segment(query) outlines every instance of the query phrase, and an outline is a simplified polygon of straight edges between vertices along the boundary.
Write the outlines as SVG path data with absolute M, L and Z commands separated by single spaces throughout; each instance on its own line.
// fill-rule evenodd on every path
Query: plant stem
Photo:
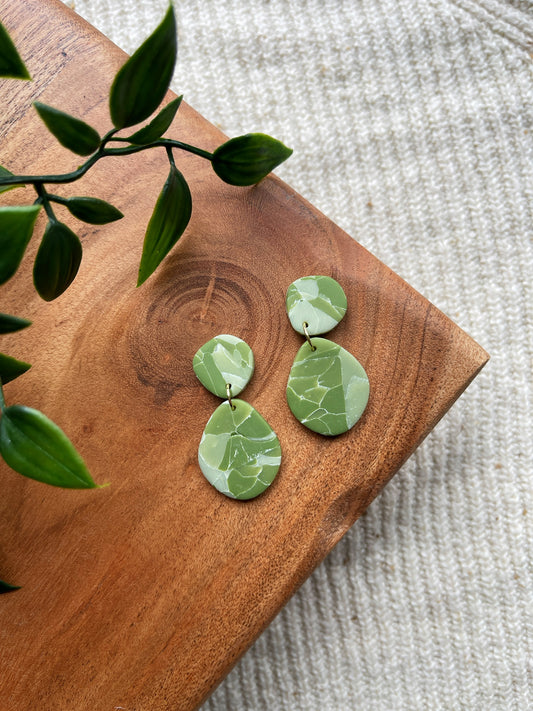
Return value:
M 123 148 L 106 148 L 104 151 L 104 155 L 130 155 L 154 147 L 171 147 L 178 148 L 197 155 L 211 161 L 214 154 L 186 143 L 170 139 L 160 139 L 149 144 L 143 145 L 137 145 L 131 144 Z M 18 182 L 21 182 L 20 177 Z M 0 180 L 0 185 L 3 183 Z
M 195 154 L 212 161 L 213 154 L 190 144 L 175 140 L 162 138 L 149 144 L 135 144 L 131 143 L 130 139 L 125 137 L 112 137 L 112 141 L 128 143 L 132 146 L 140 150 L 156 146 L 169 145 Z
M 5 400 L 3 392 L 3 388 L 1 378 L 0 379 L 0 412 L 3 412 L 5 409 Z
M 168 146 L 166 148 L 167 155 L 170 165 L 174 168 L 176 168 L 172 150 L 172 147 Z
M 44 187 L 42 183 L 36 183 L 34 187 L 36 191 L 48 217 L 50 221 L 56 223 L 58 221 L 54 213 L 50 203 L 50 197 Z
M 104 155 L 98 151 L 76 170 L 72 172 L 58 175 L 24 176 L 20 176 L 15 180 L 11 177 L 0 179 L 0 186 L 17 184 L 18 183 L 32 184 L 45 183 L 55 183 L 57 184 L 74 182 L 80 178 Z
M 100 147 L 89 159 L 76 170 L 69 173 L 61 174 L 42 175 L 12 176 L 0 179 L 0 186 L 5 186 L 23 183 L 36 185 L 45 183 L 62 184 L 74 182 L 83 176 L 99 160 L 104 157 L 131 155 L 151 148 L 160 147 L 178 148 L 194 154 L 211 161 L 214 154 L 199 148 L 179 141 L 168 139 L 161 139 L 145 145 L 135 145 L 131 144 L 122 148 L 106 148 L 107 141 L 121 139 L 112 137 L 116 129 L 106 134 L 102 140 Z
M 100 145 L 100 149 L 104 148 L 110 139 L 111 140 L 114 135 L 119 129 L 113 128 L 104 135 L 101 141 Z M 113 140 L 119 140 L 115 138 L 114 138 Z
M 169 145 L 194 154 L 199 156 L 210 161 L 213 159 L 213 154 L 209 152 L 199 148 L 183 142 L 169 139 L 160 139 L 161 145 Z
M 47 196 L 49 200 L 49 201 L 58 203 L 65 206 L 68 205 L 68 199 L 54 194 L 48 193 Z

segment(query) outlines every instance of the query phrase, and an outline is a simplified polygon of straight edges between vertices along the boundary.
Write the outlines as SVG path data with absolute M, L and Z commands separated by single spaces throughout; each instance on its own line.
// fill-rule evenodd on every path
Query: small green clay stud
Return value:
M 304 329 L 303 325 L 305 322 L 309 335 L 316 335 L 326 333 L 335 327 L 343 318 L 347 309 L 347 298 L 340 284 L 330 277 L 317 275 L 303 277 L 295 281 L 289 286 L 286 297 L 286 308 L 292 326 L 299 333 L 304 335 Z
M 196 353 L 193 359 L 193 369 L 200 382 L 211 392 L 219 397 L 227 397 L 226 385 L 231 384 L 231 396 L 237 396 L 242 392 L 251 379 L 254 369 L 254 357 L 251 349 L 245 341 L 232 335 L 223 334 L 215 337 L 202 346 Z

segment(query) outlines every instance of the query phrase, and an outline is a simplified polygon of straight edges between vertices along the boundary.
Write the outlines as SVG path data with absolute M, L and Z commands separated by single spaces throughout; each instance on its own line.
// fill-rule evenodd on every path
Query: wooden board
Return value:
M 38 240 L 32 242 L 20 273 L 0 290 L 0 310 L 33 319 L 31 329 L 2 338 L 2 350 L 34 364 L 30 372 L 6 387 L 7 400 L 41 408 L 68 433 L 85 458 L 96 481 L 111 485 L 96 492 L 61 491 L 23 478 L 0 465 L 0 569 L 4 577 L 23 586 L 20 591 L 0 597 L 0 708 L 4 711 L 126 709 L 140 711 L 191 709 L 201 703 L 408 457 L 485 363 L 488 355 L 443 314 L 281 181 L 272 177 L 253 189 L 232 188 L 217 180 L 206 161 L 186 154 L 178 161 L 191 187 L 195 207 L 189 229 L 162 268 L 140 289 L 134 287 L 145 225 L 167 172 L 164 151 L 102 161 L 77 186 L 63 188 L 64 195 L 85 194 L 106 198 L 125 212 L 125 219 L 101 229 L 69 221 L 83 241 L 84 257 L 78 279 L 64 295 L 50 305 L 39 300 L 31 285 L 31 267 Z M 36 98 L 82 117 L 103 132 L 109 129 L 106 92 L 125 55 L 57 0 L 0 0 L 0 16 L 21 49 L 34 79 L 32 83 L 2 81 L 1 163 L 19 174 L 71 170 L 76 160 L 45 131 L 30 104 Z M 206 482 L 197 465 L 197 447 L 205 423 L 219 402 L 198 383 L 190 366 L 193 352 L 209 338 L 224 331 L 244 338 L 254 350 L 257 371 L 243 396 L 263 414 L 278 434 L 284 451 L 279 477 L 263 497 L 242 504 L 221 496 Z M 284 294 L 291 280 L 312 273 L 330 274 L 340 282 L 348 295 L 349 314 L 329 336 L 357 356 L 368 372 L 372 395 L 364 418 L 347 434 L 330 440 L 307 431 L 289 414 L 284 394 L 287 375 L 302 338 L 291 329 L 284 310 Z M 223 134 L 184 104 L 170 134 L 211 151 L 224 140 Z M 25 193 L 14 190 L 3 201 L 20 201 Z

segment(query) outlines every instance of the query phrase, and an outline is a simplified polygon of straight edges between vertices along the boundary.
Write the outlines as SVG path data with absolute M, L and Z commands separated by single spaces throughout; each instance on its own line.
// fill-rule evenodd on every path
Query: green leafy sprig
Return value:
M 76 233 L 58 218 L 55 211 L 58 206 L 86 224 L 103 225 L 123 218 L 123 212 L 104 200 L 89 196 L 62 197 L 51 191 L 50 186 L 74 183 L 103 158 L 129 155 L 151 149 L 165 150 L 169 164 L 169 172 L 146 229 L 139 268 L 137 286 L 143 284 L 153 273 L 184 232 L 191 218 L 192 202 L 189 186 L 176 164 L 174 151 L 186 151 L 210 161 L 215 172 L 225 183 L 237 186 L 255 185 L 290 156 L 292 151 L 276 139 L 261 133 L 248 134 L 229 140 L 212 152 L 165 136 L 181 105 L 182 95 L 161 108 L 173 75 L 177 53 L 177 35 L 174 11 L 171 3 L 163 21 L 119 70 L 110 88 L 109 110 L 112 127 L 103 134 L 82 120 L 44 103 L 34 102 L 35 109 L 48 129 L 63 147 L 87 160 L 73 171 L 63 174 L 17 175 L 0 165 L 0 194 L 12 189 L 31 185 L 37 195 L 32 205 L 0 207 L 0 285 L 9 280 L 17 271 L 33 234 L 38 214 L 44 209 L 47 221 L 33 265 L 33 282 L 38 293 L 46 302 L 55 299 L 65 292 L 77 275 L 82 258 L 82 245 Z M 29 370 L 30 364 L 0 352 L 0 455 L 11 468 L 25 476 L 52 485 L 67 488 L 97 488 L 83 460 L 62 430 L 42 413 L 23 405 L 6 405 L 2 386 Z M 0 24 L 0 77 L 30 80 L 30 75 L 6 29 Z M 0 334 L 16 332 L 31 325 L 28 320 L 0 312 Z M 0 579 L 0 594 L 18 589 Z M 127 137 L 117 133 L 150 120 Z
M 167 92 L 173 75 L 177 52 L 177 36 L 174 12 L 171 4 L 163 21 L 119 70 L 110 88 L 109 109 L 113 127 L 102 136 L 96 129 L 78 118 L 40 102 L 33 103 L 37 112 L 49 130 L 62 146 L 76 154 L 86 157 L 86 161 L 74 171 L 58 175 L 14 175 L 0 166 L 0 191 L 24 185 L 32 185 L 38 195 L 32 209 L 0 208 L 0 238 L 8 227 L 11 250 L 0 250 L 0 284 L 17 270 L 31 235 L 37 214 L 42 205 L 49 220 L 34 265 L 34 285 L 40 296 L 46 300 L 53 300 L 64 292 L 76 276 L 82 257 L 81 245 L 75 234 L 55 216 L 53 204 L 64 206 L 78 219 L 93 224 L 103 224 L 123 217 L 119 210 L 103 200 L 86 197 L 63 198 L 48 191 L 48 185 L 73 183 L 83 176 L 101 159 L 112 156 L 125 156 L 154 148 L 165 149 L 170 165 L 170 172 L 159 197 L 145 235 L 139 270 L 138 286 L 147 280 L 185 231 L 192 213 L 192 201 L 185 178 L 175 165 L 174 150 L 188 151 L 210 161 L 215 172 L 226 183 L 238 186 L 255 185 L 293 153 L 278 140 L 261 133 L 249 134 L 228 140 L 212 153 L 190 144 L 164 137 L 180 106 L 182 97 L 176 98 L 161 109 L 150 122 L 127 137 L 116 135 L 122 130 L 146 121 L 157 111 Z M 5 65 L 18 66 L 14 58 Z M 14 46 L 3 50 L 15 51 Z

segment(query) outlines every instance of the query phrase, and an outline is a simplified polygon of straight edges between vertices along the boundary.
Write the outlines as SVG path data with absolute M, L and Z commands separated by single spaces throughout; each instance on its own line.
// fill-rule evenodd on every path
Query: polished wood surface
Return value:
M 111 485 L 98 491 L 64 491 L 27 480 L 0 464 L 0 572 L 23 588 L 0 598 L 0 707 L 3 711 L 128 709 L 138 711 L 192 709 L 200 704 L 387 482 L 487 361 L 485 352 L 441 312 L 276 177 L 248 190 L 227 186 L 213 174 L 207 162 L 188 153 L 176 159 L 191 186 L 194 207 L 190 227 L 161 268 L 138 290 L 135 286 L 144 230 L 168 170 L 164 150 L 124 158 L 101 161 L 79 184 L 56 189 L 64 195 L 93 195 L 110 201 L 124 212 L 125 219 L 104 227 L 85 226 L 61 214 L 83 240 L 84 254 L 79 276 L 69 290 L 51 305 L 41 301 L 32 289 L 30 270 L 39 239 L 33 239 L 19 274 L 0 289 L 0 310 L 33 320 L 28 330 L 2 338 L 1 349 L 34 365 L 30 371 L 6 387 L 7 400 L 40 408 L 63 428 L 81 451 L 96 481 Z M 78 115 L 103 132 L 110 128 L 106 92 L 125 55 L 57 0 L 0 0 L 0 13 L 35 78 L 32 83 L 1 81 L 1 163 L 16 173 L 58 172 L 75 168 L 77 159 L 59 146 L 30 107 L 35 98 Z M 280 437 L 284 458 L 276 481 L 264 495 L 250 502 L 229 501 L 204 480 L 197 463 L 197 448 L 204 425 L 219 402 L 195 379 L 190 360 L 198 347 L 218 333 L 232 333 L 248 341 L 256 357 L 256 373 L 242 396 L 262 413 Z M 284 293 L 292 280 L 311 273 L 329 274 L 340 282 L 348 297 L 348 315 L 329 336 L 356 356 L 368 372 L 372 392 L 366 413 L 351 432 L 329 440 L 304 428 L 290 415 L 284 393 L 290 365 L 303 339 L 291 329 L 284 308 Z M 184 104 L 169 134 L 211 151 L 225 139 L 221 132 Z M 33 199 L 31 191 L 14 191 L 2 197 L 4 203 Z

